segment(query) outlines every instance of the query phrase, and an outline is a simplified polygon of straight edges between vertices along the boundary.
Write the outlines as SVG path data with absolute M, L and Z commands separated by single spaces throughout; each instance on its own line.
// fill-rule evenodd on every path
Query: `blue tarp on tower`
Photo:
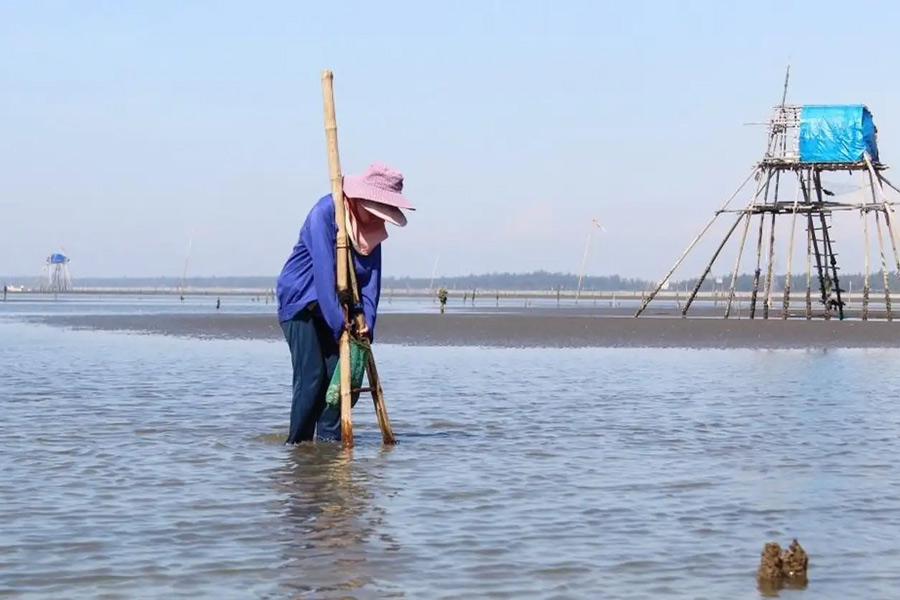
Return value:
M 864 105 L 807 105 L 802 107 L 799 140 L 799 152 L 801 162 L 857 163 L 864 160 L 863 154 L 867 152 L 874 163 L 879 163 L 875 126 L 872 115 Z

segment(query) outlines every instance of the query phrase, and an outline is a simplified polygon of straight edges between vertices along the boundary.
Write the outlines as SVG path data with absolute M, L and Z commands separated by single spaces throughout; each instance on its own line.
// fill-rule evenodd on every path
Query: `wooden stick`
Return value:
M 900 234 L 896 230 L 895 220 L 888 215 L 895 215 L 891 204 L 886 201 L 883 189 L 883 183 L 887 183 L 890 187 L 896 191 L 900 191 L 887 180 L 880 172 L 876 172 L 879 183 L 879 191 L 885 211 L 885 216 L 890 235 L 895 258 L 898 279 L 900 279 L 900 254 L 898 251 L 896 239 L 900 238 Z
M 775 220 L 776 215 L 776 211 L 773 211 L 771 216 L 770 229 L 770 236 L 768 254 L 768 264 L 766 280 L 764 286 L 764 297 L 763 316 L 764 320 L 768 320 L 771 301 L 772 284 L 774 265 Z M 773 204 L 777 204 L 779 195 L 780 183 L 780 171 L 776 172 L 775 185 L 773 199 Z M 782 135 L 781 140 L 781 150 L 783 156 L 786 140 L 786 136 Z
M 879 181 L 884 183 L 899 193 L 900 193 L 900 188 L 894 185 L 889 181 L 887 177 L 880 173 L 878 173 L 878 177 Z M 863 155 L 866 156 L 866 154 Z
M 860 214 L 862 220 L 865 246 L 864 275 L 863 304 L 862 320 L 867 320 L 868 318 L 869 290 L 870 292 L 869 281 L 870 244 L 868 233 L 866 209 L 861 209 Z
M 752 285 L 749 313 L 749 318 L 754 320 L 755 316 L 759 284 L 759 278 L 761 270 L 761 262 L 762 246 L 764 226 L 764 213 L 760 213 L 757 248 L 756 255 L 757 260 Z
M 805 304 L 806 319 L 810 321 L 812 316 L 811 309 L 811 261 L 812 249 L 813 223 L 811 215 L 807 215 L 807 243 L 808 241 L 807 252 L 806 291 Z
M 764 289 L 764 297 L 763 316 L 764 320 L 768 320 L 771 300 L 773 274 L 774 268 L 774 256 L 775 234 L 775 222 L 776 212 L 771 213 L 770 230 L 770 234 L 768 256 L 768 267 Z
M 791 274 L 793 250 L 796 226 L 797 210 L 800 194 L 799 185 L 795 194 L 795 198 L 792 215 L 791 231 L 789 239 L 786 266 L 785 285 L 783 303 L 782 319 L 787 319 L 790 306 Z
M 367 345 L 366 372 L 370 387 L 366 390 L 371 392 L 377 420 L 382 434 L 383 444 L 392 446 L 396 441 L 391 426 L 383 396 L 383 391 L 377 370 L 371 345 Z M 351 253 L 348 253 L 350 278 L 355 304 L 359 305 L 361 300 Z M 365 315 L 361 312 L 357 312 L 355 318 L 357 331 L 362 331 L 365 326 Z
M 893 321 L 891 299 L 891 294 L 889 284 L 889 278 L 884 248 L 882 228 L 880 218 L 880 209 L 875 209 L 875 216 L 881 264 L 884 288 L 886 316 L 888 321 Z
M 884 249 L 882 228 L 879 209 L 875 209 L 876 233 L 878 241 L 885 298 L 885 305 L 888 321 L 892 321 L 891 301 L 887 267 Z M 876 187 L 875 180 L 870 170 L 869 174 L 872 196 L 872 204 L 877 205 Z M 866 159 L 868 163 L 868 157 Z
M 383 396 L 383 392 L 377 370 L 373 353 L 372 355 L 371 348 L 367 356 L 366 367 L 367 376 L 370 383 L 371 389 L 376 415 L 382 434 L 383 443 L 386 445 L 392 445 L 396 443 L 384 401 Z
M 764 183 L 761 176 L 758 181 L 757 188 L 754 196 L 743 211 L 746 216 L 745 226 L 737 255 L 730 285 L 729 295 L 724 316 L 726 319 L 730 317 L 731 309 L 735 295 L 735 288 L 739 270 L 741 259 L 752 218 L 752 207 L 755 200 L 762 191 Z M 771 176 L 771 172 L 769 172 L 766 183 Z M 761 169 L 758 174 L 762 175 Z
M 689 308 L 697 294 L 705 279 L 708 275 L 715 261 L 721 252 L 723 248 L 743 217 L 743 215 L 739 215 L 716 250 L 687 300 L 682 311 L 682 317 L 685 317 Z
M 743 188 L 758 171 L 758 167 L 754 167 L 749 176 L 747 177 L 710 220 L 699 234 L 694 238 L 664 278 L 660 281 L 656 287 L 642 303 L 634 316 L 637 317 L 645 310 L 647 306 L 656 296 L 664 284 L 668 280 L 688 254 L 712 225 L 721 212 L 727 207 Z
M 756 270 L 755 268 L 752 287 L 750 304 L 749 317 L 751 320 L 755 318 L 756 306 L 759 288 L 761 269 L 762 248 L 764 228 L 765 217 L 764 213 L 760 212 L 760 224 L 758 234 Z M 763 204 L 767 203 L 768 199 L 769 187 L 772 177 L 772 170 L 770 170 L 766 180 Z
M 345 325 L 340 337 L 339 353 L 341 398 L 340 403 L 341 425 L 341 439 L 343 447 L 348 448 L 353 447 L 353 435 L 351 409 L 351 377 L 349 334 L 349 308 L 346 303 L 346 295 L 349 287 L 348 276 L 348 257 L 349 241 L 346 229 L 346 218 L 344 208 L 344 200 L 337 134 L 337 130 L 333 90 L 333 73 L 327 70 L 322 75 L 325 128 L 332 195 L 335 208 L 335 217 L 338 229 L 336 243 L 337 293 L 344 307 Z
M 881 208 L 884 212 L 884 216 L 887 227 L 887 233 L 890 240 L 896 269 L 897 277 L 900 278 L 900 257 L 894 235 L 894 229 L 893 222 L 890 217 L 890 209 L 885 205 Z
M 864 153 L 864 158 L 868 168 L 869 172 L 870 183 L 872 187 L 873 199 L 873 203 L 877 202 L 875 198 L 876 188 L 875 181 L 879 182 L 877 190 L 880 196 L 882 208 L 890 239 L 898 276 L 900 278 L 900 255 L 898 251 L 894 233 L 893 224 L 890 218 L 890 208 L 885 198 L 882 183 L 882 178 L 875 170 L 867 153 Z M 888 285 L 888 277 L 885 271 L 884 278 L 887 317 L 889 321 L 892 320 L 891 296 Z M 878 212 L 876 212 L 876 223 L 878 223 L 879 246 L 882 246 L 880 221 L 878 219 Z M 883 249 L 882 247 L 882 260 L 883 270 L 886 270 Z
M 900 252 L 898 252 L 898 247 L 896 241 L 896 235 L 894 222 L 889 215 L 893 212 L 886 203 L 883 206 L 886 224 L 887 222 L 888 231 L 893 251 L 898 279 L 900 279 Z
M 745 226 L 739 247 L 731 280 L 728 299 L 726 304 L 726 308 L 724 316 L 726 319 L 730 317 L 731 309 L 735 293 L 735 288 L 741 259 L 751 222 L 751 213 L 747 212 L 744 217 L 745 219 Z

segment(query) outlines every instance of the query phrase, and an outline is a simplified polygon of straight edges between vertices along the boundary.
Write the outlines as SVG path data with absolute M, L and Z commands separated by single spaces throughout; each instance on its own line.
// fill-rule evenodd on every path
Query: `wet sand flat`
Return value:
M 844 320 L 825 321 L 741 319 L 614 316 L 618 310 L 585 312 L 544 310 L 513 313 L 383 314 L 378 318 L 376 342 L 407 345 L 515 347 L 655 347 L 724 348 L 900 348 L 900 325 L 896 322 Z M 174 336 L 216 339 L 252 339 L 283 340 L 282 332 L 274 316 L 225 314 L 207 315 L 173 314 L 146 315 L 61 315 L 33 317 L 31 321 L 70 328 L 115 331 L 127 331 Z

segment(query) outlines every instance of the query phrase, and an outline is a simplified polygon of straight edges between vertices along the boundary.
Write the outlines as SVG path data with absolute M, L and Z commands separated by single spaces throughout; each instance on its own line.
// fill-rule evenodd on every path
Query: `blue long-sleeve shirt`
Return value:
M 276 291 L 278 306 L 278 318 L 281 322 L 289 320 L 313 301 L 317 301 L 325 320 L 337 340 L 340 336 L 344 323 L 343 312 L 338 301 L 336 289 L 336 247 L 337 227 L 331 194 L 320 198 L 310 211 L 299 233 L 299 237 L 277 280 Z M 353 252 L 355 270 L 361 298 L 363 313 L 373 341 L 381 288 L 381 245 L 380 244 L 366 257 Z

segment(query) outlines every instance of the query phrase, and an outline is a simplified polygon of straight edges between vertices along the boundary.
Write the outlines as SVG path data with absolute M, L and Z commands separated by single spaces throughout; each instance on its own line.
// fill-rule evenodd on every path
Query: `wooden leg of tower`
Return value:
M 867 211 L 863 207 L 860 212 L 862 221 L 865 249 L 864 255 L 863 290 L 863 303 L 862 320 L 868 320 L 868 312 L 870 287 L 869 274 L 870 252 L 870 245 L 868 233 L 867 218 Z
M 705 279 L 708 275 L 715 261 L 718 257 L 724 247 L 743 217 L 743 215 L 739 215 L 716 250 L 692 291 L 688 298 L 682 311 L 682 317 L 685 317 L 691 304 L 694 300 L 702 285 Z
M 806 286 L 805 307 L 806 319 L 809 320 L 812 318 L 811 303 L 811 272 L 812 240 L 813 233 L 812 228 L 812 222 L 811 217 L 808 217 L 807 228 L 808 237 L 807 252 Z
M 896 241 L 896 234 L 894 230 L 894 222 L 890 215 L 891 211 L 888 205 L 884 204 L 882 208 L 884 212 L 885 221 L 887 225 L 888 233 L 891 242 L 897 277 L 900 278 L 900 253 L 898 253 L 898 249 Z
M 883 237 L 880 214 L 881 208 L 874 208 L 876 225 L 876 232 L 879 250 L 885 298 L 885 308 L 888 321 L 892 321 L 892 316 L 890 292 L 886 259 L 884 249 Z M 875 187 L 875 181 L 870 172 L 870 181 L 872 189 L 873 205 L 878 206 Z
M 762 249 L 765 217 L 765 213 L 759 209 L 760 222 L 758 234 L 756 261 L 756 268 L 754 274 L 751 296 L 749 315 L 750 319 L 755 319 L 756 304 L 758 296 L 761 270 Z M 770 184 L 774 172 L 771 169 L 767 175 L 764 190 L 762 206 L 766 204 L 768 200 Z
M 795 235 L 797 211 L 800 194 L 800 190 L 798 186 L 795 196 L 795 199 L 792 214 L 792 220 L 788 246 L 786 265 L 782 315 L 782 319 L 787 319 L 789 314 L 790 306 L 791 274 L 793 248 Z
M 761 212 L 759 214 L 759 222 L 757 246 L 756 259 L 756 266 L 753 278 L 749 312 L 749 318 L 754 320 L 759 287 L 761 268 L 762 247 L 763 241 L 765 214 Z
M 882 230 L 880 220 L 880 214 L 883 210 L 886 225 L 888 230 L 887 234 L 891 241 L 893 251 L 898 270 L 898 276 L 900 276 L 900 262 L 888 212 L 888 205 L 884 196 L 881 179 L 875 170 L 868 155 L 865 153 L 864 157 L 868 168 L 870 185 L 872 189 L 872 203 L 879 206 L 875 211 L 878 240 L 881 259 L 885 301 L 886 316 L 889 321 L 893 320 L 890 288 L 882 235 Z M 880 194 L 880 204 L 878 194 Z
M 892 312 L 891 297 L 886 259 L 884 249 L 883 236 L 880 216 L 881 208 L 875 208 L 875 216 L 880 256 L 884 290 L 886 317 L 888 321 L 893 321 Z
M 763 316 L 764 320 L 768 320 L 771 304 L 771 300 L 774 265 L 775 220 L 777 210 L 773 210 L 770 222 L 770 235 L 768 253 L 768 262 L 766 279 L 764 287 L 764 297 Z M 773 204 L 777 204 L 780 188 L 780 179 L 781 171 L 776 172 L 773 200 Z M 785 140 L 782 137 L 782 153 L 784 150 L 783 144 Z
M 895 265 L 897 277 L 900 279 L 900 252 L 898 252 L 897 235 L 895 221 L 892 208 L 884 199 L 883 190 L 882 193 L 882 198 L 883 200 L 882 207 L 888 231 L 888 235 L 890 239 Z
M 745 225 L 740 243 L 730 284 L 729 293 L 724 318 L 729 318 L 735 293 L 735 288 L 741 259 L 749 229 L 751 222 L 751 213 L 746 211 L 742 215 L 745 221 Z
M 766 176 L 763 180 L 763 171 L 759 169 L 757 187 L 753 197 L 747 206 L 744 211 L 746 222 L 739 249 L 737 255 L 730 285 L 729 297 L 726 305 L 725 318 L 729 318 L 735 294 L 737 278 L 739 273 L 739 269 L 742 256 L 754 212 L 754 206 L 756 201 L 763 189 L 767 189 L 772 176 L 772 171 L 766 172 Z
M 774 272 L 774 257 L 775 235 L 775 221 L 776 213 L 773 211 L 771 215 L 770 226 L 770 233 L 768 253 L 768 263 L 766 279 L 764 289 L 764 295 L 763 316 L 764 320 L 768 320 L 771 301 L 772 283 Z M 777 195 L 772 201 L 777 201 Z

